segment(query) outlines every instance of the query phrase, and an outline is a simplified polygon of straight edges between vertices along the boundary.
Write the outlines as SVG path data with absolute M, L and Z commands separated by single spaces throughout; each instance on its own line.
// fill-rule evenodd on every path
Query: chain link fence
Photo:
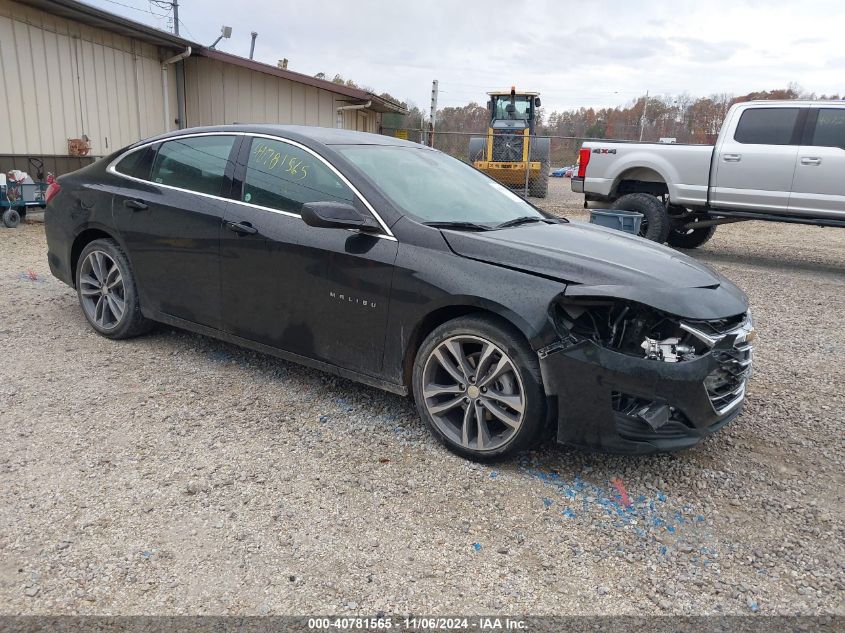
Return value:
M 382 127 L 382 134 L 416 142 L 433 147 L 480 169 L 521 195 L 528 197 L 545 198 L 548 178 L 569 177 L 573 174 L 581 145 L 587 139 L 578 137 L 539 135 L 526 137 L 520 132 L 497 133 L 489 140 L 487 130 L 473 131 L 432 131 L 418 128 L 392 128 Z

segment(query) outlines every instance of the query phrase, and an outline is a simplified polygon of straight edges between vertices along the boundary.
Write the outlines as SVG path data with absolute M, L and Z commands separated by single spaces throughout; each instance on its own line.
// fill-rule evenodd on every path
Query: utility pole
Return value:
M 430 120 L 429 146 L 434 148 L 434 137 L 436 122 L 436 118 L 438 94 L 438 80 L 434 79 L 432 83 Z
M 178 113 L 176 122 L 179 130 L 186 127 L 185 95 L 184 76 L 184 60 L 179 60 L 174 66 L 176 82 L 177 104 L 177 109 Z M 180 36 L 179 4 L 178 0 L 151 0 L 153 3 L 162 8 L 169 7 L 173 12 L 173 31 L 176 36 Z M 168 130 L 171 123 L 172 122 L 168 122 Z
M 639 141 L 642 142 L 646 117 L 647 110 L 649 97 L 649 91 L 647 90 L 642 116 L 640 122 L 640 128 Z
M 162 9 L 169 9 L 173 11 L 173 33 L 178 36 L 180 35 L 179 28 L 179 12 L 178 0 L 150 0 L 150 3 L 155 5 Z

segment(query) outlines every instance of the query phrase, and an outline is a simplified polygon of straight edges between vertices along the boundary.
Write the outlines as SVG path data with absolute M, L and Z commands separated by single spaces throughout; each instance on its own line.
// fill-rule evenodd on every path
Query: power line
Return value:
M 165 16 L 160 16 L 154 13 L 151 9 L 147 8 L 143 8 L 123 3 L 116 0 L 104 0 L 110 3 L 116 5 L 152 15 L 155 17 L 167 17 Z
M 198 41 L 197 39 L 190 30 L 184 22 L 184 21 L 180 19 L 179 23 L 185 30 L 193 41 Z

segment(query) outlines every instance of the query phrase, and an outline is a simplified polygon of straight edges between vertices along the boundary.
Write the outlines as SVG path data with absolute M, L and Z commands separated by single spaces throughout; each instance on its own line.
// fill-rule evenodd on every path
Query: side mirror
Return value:
M 366 231 L 379 229 L 375 221 L 360 214 L 356 208 L 350 204 L 337 202 L 310 202 L 303 205 L 301 209 L 301 216 L 306 225 L 322 228 L 332 228 L 355 229 Z
M 535 97 L 534 100 L 534 106 L 537 108 L 541 107 L 541 101 L 539 97 Z

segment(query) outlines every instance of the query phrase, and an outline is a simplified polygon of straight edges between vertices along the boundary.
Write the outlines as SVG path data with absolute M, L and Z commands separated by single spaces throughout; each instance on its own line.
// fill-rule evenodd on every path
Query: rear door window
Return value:
M 834 147 L 845 149 L 845 108 L 833 109 L 835 108 L 821 108 L 819 111 L 814 133 L 812 139 L 811 145 L 815 146 Z
M 744 111 L 737 126 L 734 138 L 737 142 L 746 144 L 781 145 L 790 145 L 800 108 L 754 108 Z
M 151 180 L 156 183 L 220 197 L 223 186 L 225 173 L 235 136 L 214 135 L 176 139 L 164 142 L 158 150 L 152 169 Z
M 252 139 L 241 198 L 244 202 L 290 213 L 300 214 L 302 205 L 308 202 L 340 202 L 354 204 L 355 195 L 339 176 L 312 154 L 296 146 L 279 140 L 256 137 Z
M 146 147 L 135 151 L 128 154 L 115 165 L 114 169 L 120 173 L 129 176 L 145 180 L 149 179 L 151 166 L 154 155 L 151 145 Z

